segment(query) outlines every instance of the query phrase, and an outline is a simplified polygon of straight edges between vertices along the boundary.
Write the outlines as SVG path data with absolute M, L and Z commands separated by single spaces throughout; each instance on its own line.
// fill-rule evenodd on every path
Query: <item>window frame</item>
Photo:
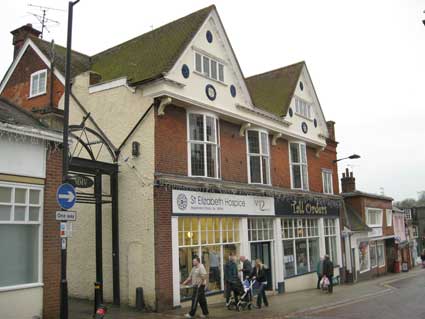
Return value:
M 394 217 L 392 209 L 386 209 L 386 226 L 388 227 L 392 227 L 393 225 L 393 215 Z
M 291 141 L 288 143 L 289 163 L 290 169 L 291 189 L 305 191 L 309 191 L 309 180 L 308 167 L 308 163 L 307 146 L 305 142 L 299 141 Z M 293 165 L 295 165 L 300 166 L 301 188 L 295 188 L 294 186 Z M 293 144 L 297 144 L 298 146 L 298 154 L 300 161 L 301 162 L 294 163 L 292 162 L 291 149 L 291 145 Z M 304 183 L 302 171 L 302 166 L 305 166 L 306 173 L 306 177 L 307 181 L 305 183 L 307 187 L 304 189 L 303 187 Z M 303 145 L 305 150 L 305 155 L 306 163 L 302 163 L 301 160 L 302 156 L 301 155 L 301 145 Z
M 326 194 L 334 194 L 333 185 L 333 173 L 331 169 L 322 169 L 322 181 L 323 193 Z M 329 180 L 330 184 L 328 185 L 330 189 L 330 191 L 328 192 L 326 191 L 328 187 L 326 187 L 326 175 L 330 175 L 330 179 Z
M 212 113 L 199 111 L 190 110 L 186 112 L 187 114 L 187 151 L 188 157 L 187 161 L 188 165 L 188 177 L 198 177 L 212 179 L 221 179 L 221 160 L 220 137 L 220 122 L 219 117 Z M 192 172 L 191 144 L 199 144 L 204 145 L 204 175 L 193 175 Z M 204 137 L 203 141 L 191 140 L 190 135 L 190 116 L 191 114 L 203 116 L 203 133 Z M 216 171 L 216 177 L 208 176 L 207 156 L 206 145 L 216 145 L 216 163 L 215 167 Z M 207 124 L 206 126 L 207 117 L 213 117 L 215 125 L 216 143 L 207 141 Z
M 298 96 L 294 96 L 294 106 L 295 114 L 296 114 L 301 117 L 302 117 L 311 121 L 313 117 L 312 114 L 312 103 L 307 101 L 304 99 Z M 305 112 L 302 112 L 302 108 L 303 110 L 304 109 Z M 303 103 L 303 105 L 301 104 L 299 103 Z M 303 106 L 303 108 L 302 107 L 300 106 Z
M 370 244 L 368 241 L 367 246 L 367 258 L 366 258 L 368 262 L 368 268 L 363 270 L 360 269 L 360 258 L 361 252 L 359 247 L 357 247 L 357 249 L 359 253 L 359 273 L 363 273 L 367 272 L 371 270 L 370 251 Z
M 19 284 L 0 287 L 0 292 L 31 288 L 43 286 L 43 244 L 44 218 L 44 185 L 30 184 L 25 184 L 9 182 L 0 181 L 0 187 L 5 187 L 12 188 L 11 195 L 11 200 L 9 203 L 5 202 L 1 202 L 1 204 L 10 204 L 11 206 L 10 220 L 6 221 L 4 220 L 0 221 L 0 225 L 38 225 L 38 252 L 37 261 L 38 265 L 37 280 L 31 283 Z M 25 217 L 25 221 L 14 221 L 15 193 L 15 189 L 26 189 L 26 195 L 25 204 L 18 203 L 17 207 L 25 205 L 26 209 Z M 39 221 L 29 221 L 29 207 L 39 207 Z M 30 190 L 34 190 L 39 191 L 39 204 L 30 204 Z
M 376 228 L 382 228 L 383 226 L 383 209 L 380 208 L 366 207 L 366 223 L 369 227 Z M 374 224 L 370 223 L 370 214 L 369 216 L 370 211 L 379 211 L 380 213 L 380 221 L 378 224 Z
M 267 130 L 258 128 L 248 129 L 245 132 L 245 136 L 247 156 L 248 182 L 249 184 L 260 185 L 271 185 L 271 169 L 270 165 L 271 161 L 271 157 L 270 153 L 271 153 L 270 145 L 269 134 Z M 251 156 L 260 157 L 260 176 L 261 182 L 251 182 L 251 169 L 250 158 Z M 249 140 L 248 133 L 249 131 L 253 132 L 257 132 L 259 140 L 259 153 L 250 153 L 249 148 Z M 268 170 L 267 175 L 267 183 L 264 183 L 263 178 L 263 170 L 262 159 L 266 157 L 267 159 L 267 166 Z M 268 153 L 263 153 L 263 147 L 261 137 L 262 132 L 267 135 L 267 147 Z
M 35 72 L 31 74 L 30 79 L 30 85 L 29 98 L 31 98 L 46 94 L 47 90 L 47 69 L 43 69 Z M 34 77 L 38 77 L 37 81 L 38 89 L 40 85 L 39 83 L 41 74 L 45 73 L 45 77 L 44 90 L 39 92 L 37 88 L 37 93 L 33 94 L 32 95 L 33 89 L 33 79 Z
M 224 70 L 225 64 L 222 60 L 207 54 L 199 52 L 200 51 L 194 51 L 194 72 L 213 81 L 215 81 L 222 84 L 225 84 Z M 197 55 L 199 55 L 201 60 L 201 70 L 198 70 L 196 61 Z M 213 66 L 212 68 L 213 61 L 216 65 L 216 78 L 212 77 L 212 72 Z M 208 73 L 205 72 L 204 67 L 204 60 L 208 58 Z
M 377 264 L 379 268 L 384 267 L 386 265 L 385 250 L 385 246 L 383 242 L 378 242 L 376 246 L 377 246 L 376 251 Z M 381 246 L 382 248 L 383 260 L 383 264 L 380 264 L 379 261 L 379 256 L 378 251 Z

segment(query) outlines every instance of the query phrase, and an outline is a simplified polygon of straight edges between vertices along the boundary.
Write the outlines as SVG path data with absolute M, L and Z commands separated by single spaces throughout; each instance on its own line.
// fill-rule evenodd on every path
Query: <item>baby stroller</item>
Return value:
M 252 308 L 253 287 L 256 282 L 257 281 L 253 280 L 246 279 L 243 283 L 244 292 L 243 293 L 240 297 L 240 299 L 237 306 L 238 310 L 238 311 L 247 309 L 249 310 L 253 309 Z
M 330 282 L 328 277 L 327 276 L 323 276 L 320 282 L 320 286 L 322 290 L 323 291 L 327 292 L 329 288 Z

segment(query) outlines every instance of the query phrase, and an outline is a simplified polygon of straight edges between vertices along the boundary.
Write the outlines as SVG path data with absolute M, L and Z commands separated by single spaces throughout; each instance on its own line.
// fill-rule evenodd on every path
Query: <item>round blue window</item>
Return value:
M 301 126 L 302 128 L 303 133 L 305 133 L 305 135 L 308 131 L 308 127 L 306 122 L 303 122 Z
M 318 120 L 314 119 L 314 125 L 317 129 L 317 127 L 318 123 L 317 125 L 317 121 Z
M 214 87 L 210 84 L 208 84 L 205 89 L 207 97 L 212 101 L 216 99 L 216 91 Z
M 211 31 L 208 30 L 206 33 L 206 38 L 209 43 L 212 43 L 213 39 L 213 35 L 212 35 Z
M 289 108 L 289 111 L 288 111 L 291 118 L 293 116 L 293 112 L 292 108 Z
M 189 68 L 185 63 L 182 67 L 181 71 L 184 78 L 188 78 L 190 73 L 190 72 Z
M 236 97 L 236 89 L 234 85 L 231 85 L 230 88 L 230 92 L 232 97 Z

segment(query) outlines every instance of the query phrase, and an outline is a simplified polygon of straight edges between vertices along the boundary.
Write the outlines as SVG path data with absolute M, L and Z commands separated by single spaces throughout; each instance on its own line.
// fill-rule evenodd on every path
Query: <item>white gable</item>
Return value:
M 328 137 L 328 132 L 326 122 L 319 102 L 312 82 L 306 67 L 304 66 L 297 83 L 290 105 L 293 116 L 291 118 L 289 109 L 286 119 L 293 124 L 289 128 L 298 135 L 303 136 L 309 139 L 314 140 L 318 139 L 319 136 Z M 307 134 L 303 130 L 303 126 L 307 128 Z M 305 105 L 302 107 L 298 105 L 300 102 Z M 306 108 L 310 109 L 306 112 Z

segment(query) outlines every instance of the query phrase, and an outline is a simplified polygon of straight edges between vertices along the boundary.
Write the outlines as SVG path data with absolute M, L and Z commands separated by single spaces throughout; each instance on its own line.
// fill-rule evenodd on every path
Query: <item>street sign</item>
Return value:
M 76 221 L 77 213 L 74 211 L 57 211 L 56 214 L 56 220 L 59 221 Z
M 71 184 L 65 183 L 61 185 L 60 185 L 57 190 L 56 199 L 59 205 L 64 209 L 68 209 L 72 208 L 75 204 L 76 200 L 76 194 L 75 189 Z
M 61 248 L 62 250 L 66 250 L 67 246 L 67 239 L 65 238 L 61 238 Z
M 74 187 L 81 188 L 89 188 L 93 186 L 94 185 L 94 181 L 90 178 L 87 176 L 79 174 L 74 174 L 67 177 L 67 182 L 74 186 Z
M 66 222 L 61 222 L 60 225 L 60 237 L 62 238 L 66 238 L 67 236 L 67 227 Z

